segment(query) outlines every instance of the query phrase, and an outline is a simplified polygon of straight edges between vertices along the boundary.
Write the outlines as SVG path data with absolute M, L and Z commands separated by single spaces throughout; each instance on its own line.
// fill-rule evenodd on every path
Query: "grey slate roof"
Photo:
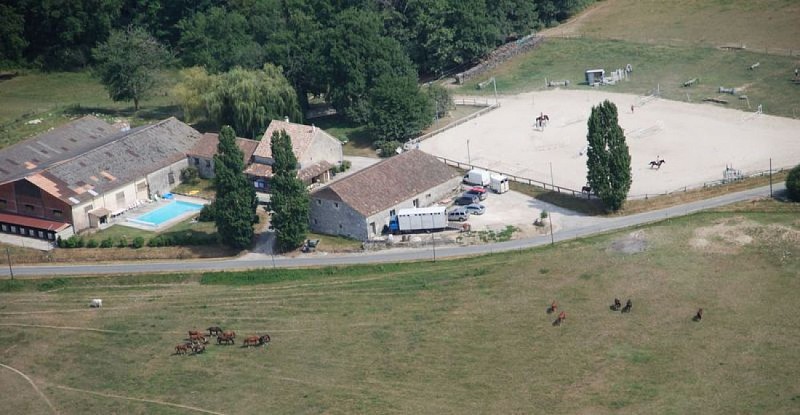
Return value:
M 186 153 L 199 141 L 201 134 L 189 126 L 172 117 L 158 123 L 119 133 L 112 137 L 111 142 L 93 149 L 60 164 L 55 165 L 27 179 L 57 197 L 71 204 L 70 197 L 82 201 L 93 197 L 89 190 L 100 193 L 110 190 L 135 180 L 186 157 Z
M 0 150 L 0 184 L 16 180 L 82 154 L 91 149 L 108 143 L 113 140 L 115 135 L 118 131 L 101 119 L 88 115 L 44 133 Z
M 378 212 L 383 211 L 452 179 L 460 176 L 457 172 L 433 156 L 415 149 L 382 161 L 322 188 L 312 193 L 310 197 L 343 202 L 367 218 Z

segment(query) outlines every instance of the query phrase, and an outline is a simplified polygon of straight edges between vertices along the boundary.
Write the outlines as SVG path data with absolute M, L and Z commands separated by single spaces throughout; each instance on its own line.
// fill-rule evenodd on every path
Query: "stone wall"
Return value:
M 456 82 L 461 85 L 470 79 L 485 73 L 490 70 L 518 55 L 533 49 L 543 42 L 545 38 L 541 36 L 537 36 L 532 34 L 515 41 L 504 44 L 493 51 L 483 59 L 475 66 L 465 71 L 455 75 Z

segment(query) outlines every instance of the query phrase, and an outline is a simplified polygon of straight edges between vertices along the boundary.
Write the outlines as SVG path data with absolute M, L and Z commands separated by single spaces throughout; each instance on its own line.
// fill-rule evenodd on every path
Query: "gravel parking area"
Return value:
M 551 214 L 553 223 L 553 231 L 558 232 L 601 222 L 608 219 L 597 217 L 587 216 L 540 201 L 530 196 L 514 191 L 510 191 L 502 194 L 489 193 L 488 198 L 480 203 L 487 207 L 485 213 L 481 215 L 471 215 L 468 221 L 473 231 L 489 230 L 500 231 L 511 225 L 519 228 L 520 232 L 513 234 L 515 238 L 549 233 L 550 221 L 545 221 L 546 227 L 537 227 L 533 225 L 534 220 L 538 218 L 544 209 Z M 465 186 L 464 190 L 468 189 L 472 186 Z

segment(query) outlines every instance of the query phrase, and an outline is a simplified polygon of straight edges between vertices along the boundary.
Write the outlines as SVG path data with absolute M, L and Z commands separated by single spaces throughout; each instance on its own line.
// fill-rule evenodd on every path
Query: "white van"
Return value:
M 459 221 L 463 222 L 469 219 L 470 214 L 464 207 L 458 207 L 453 209 L 448 212 L 448 221 Z

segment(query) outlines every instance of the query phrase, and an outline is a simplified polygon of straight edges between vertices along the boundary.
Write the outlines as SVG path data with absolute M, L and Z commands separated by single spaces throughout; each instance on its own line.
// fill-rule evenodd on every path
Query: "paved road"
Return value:
M 303 256 L 294 258 L 264 255 L 260 258 L 253 259 L 252 255 L 242 258 L 211 260 L 193 260 L 162 262 L 145 262 L 139 261 L 127 263 L 14 266 L 14 274 L 21 277 L 32 276 L 119 274 L 229 270 L 278 267 L 300 267 L 427 260 L 433 259 L 434 253 L 432 247 L 416 249 L 395 249 L 384 251 L 343 255 L 331 255 Z M 554 238 L 556 242 L 625 228 L 637 225 L 659 221 L 667 218 L 681 216 L 696 212 L 758 197 L 768 197 L 770 188 L 767 186 L 655 211 L 609 219 L 604 222 L 555 233 Z M 550 243 L 550 235 L 491 244 L 467 246 L 451 246 L 436 248 L 435 253 L 437 259 L 515 250 L 545 245 Z M 783 183 L 774 185 L 774 192 L 783 191 L 785 187 Z M 9 276 L 9 270 L 4 267 L 0 272 L 1 276 Z

